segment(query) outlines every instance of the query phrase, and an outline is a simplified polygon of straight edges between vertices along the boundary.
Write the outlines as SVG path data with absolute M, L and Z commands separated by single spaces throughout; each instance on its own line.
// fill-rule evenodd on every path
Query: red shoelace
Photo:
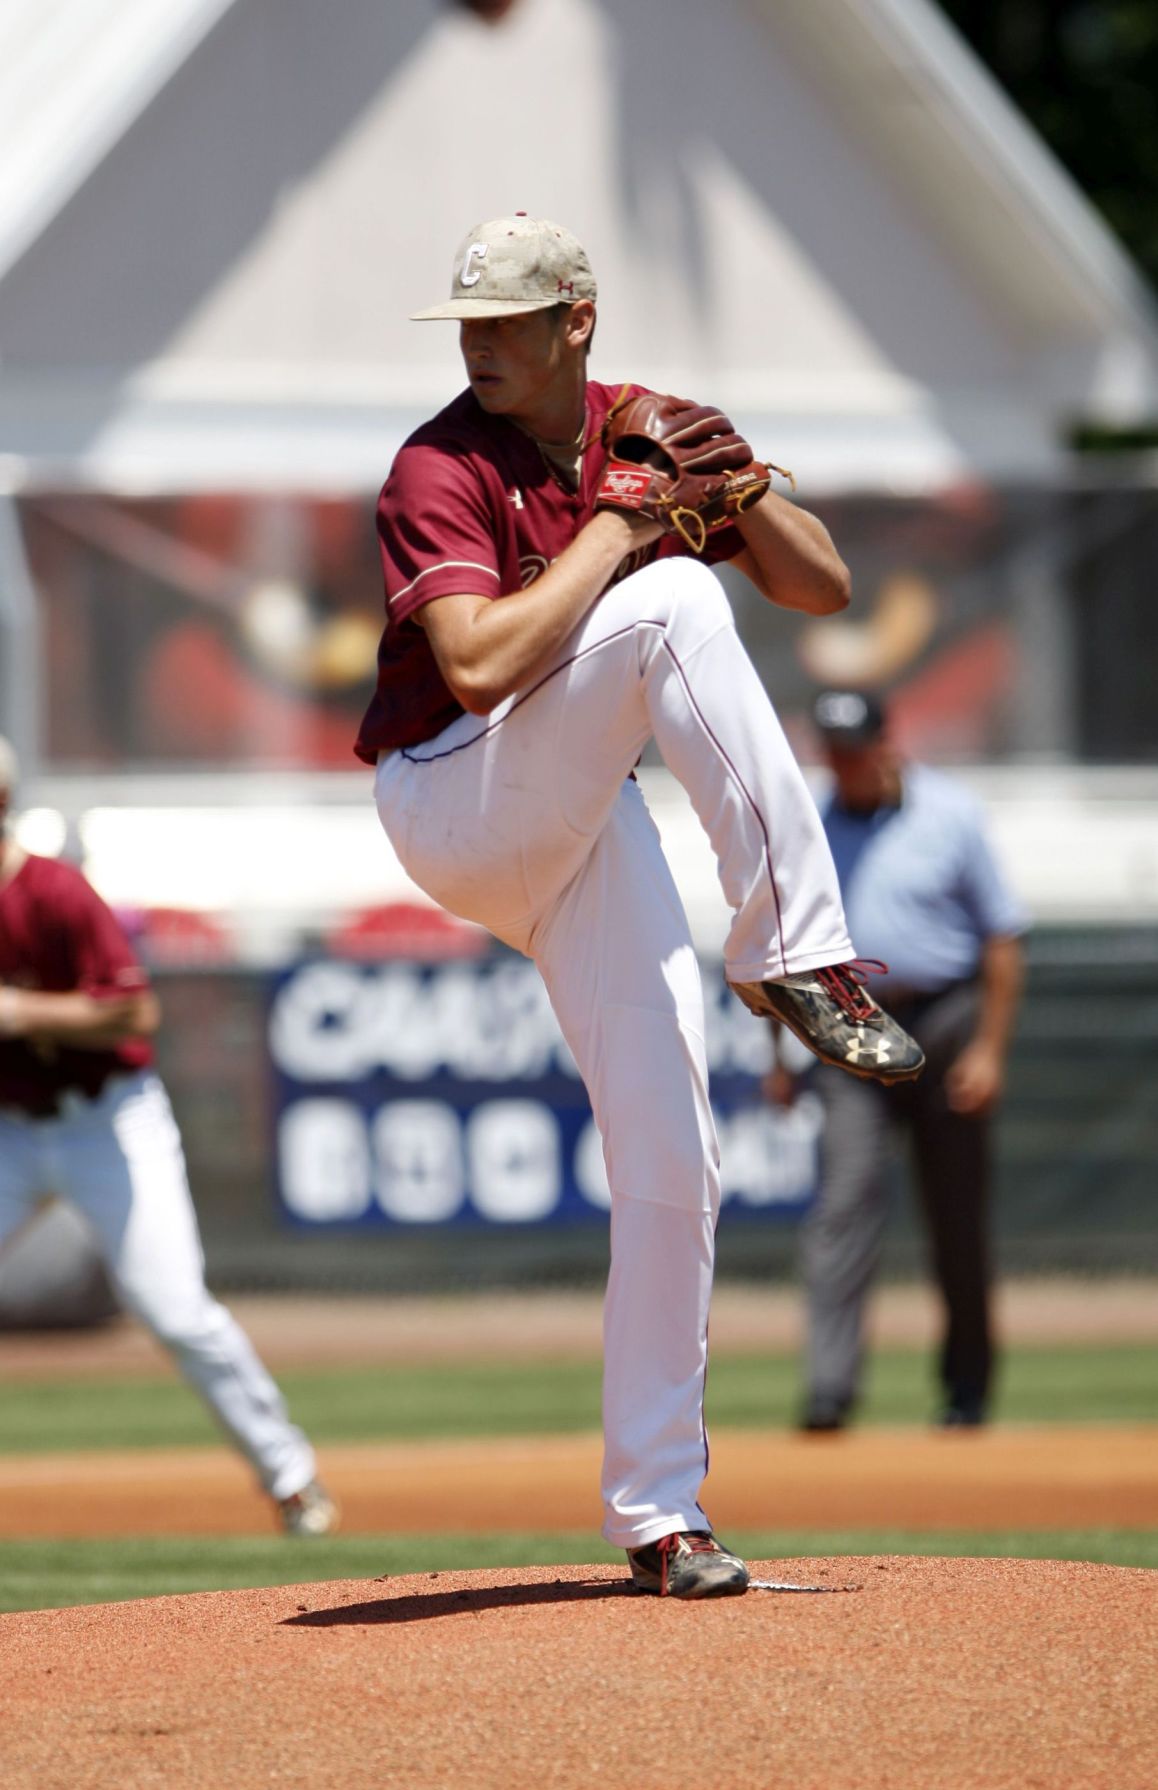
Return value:
M 666 1596 L 670 1558 L 678 1551 L 680 1543 L 684 1543 L 689 1552 L 716 1553 L 716 1546 L 711 1536 L 694 1532 L 682 1533 L 676 1532 L 663 1537 L 656 1546 L 661 1560 L 661 1579 L 660 1596 Z
M 879 960 L 857 958 L 841 964 L 826 966 L 816 971 L 817 978 L 828 991 L 846 1016 L 856 1023 L 879 1023 L 881 1011 L 864 987 L 870 973 L 887 974 L 888 966 Z

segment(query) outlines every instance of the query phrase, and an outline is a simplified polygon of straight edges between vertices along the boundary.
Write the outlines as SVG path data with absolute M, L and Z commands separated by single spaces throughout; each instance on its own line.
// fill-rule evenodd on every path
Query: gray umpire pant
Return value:
M 808 1399 L 852 1405 L 861 1385 L 865 1304 L 879 1261 L 890 1190 L 890 1168 L 899 1137 L 907 1133 L 928 1236 L 931 1269 L 944 1300 L 945 1324 L 938 1368 L 947 1404 L 985 1408 L 994 1362 L 989 1311 L 990 1268 L 987 1231 L 991 1164 L 991 1120 L 953 1113 L 945 1095 L 945 1073 L 974 1033 L 980 996 L 977 984 L 967 982 L 936 996 L 889 1004 L 890 1011 L 924 1048 L 928 1066 L 915 1082 L 886 1087 L 831 1069 L 819 1069 L 814 1082 L 826 1112 L 818 1199 L 802 1227 L 801 1262 L 807 1302 L 806 1372 Z

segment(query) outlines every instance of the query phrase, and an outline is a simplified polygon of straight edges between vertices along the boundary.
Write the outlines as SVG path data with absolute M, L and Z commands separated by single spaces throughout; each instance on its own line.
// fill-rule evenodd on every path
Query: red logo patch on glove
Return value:
M 616 507 L 640 508 L 646 499 L 652 486 L 652 474 L 645 469 L 636 469 L 610 463 L 605 469 L 595 500 L 596 507 L 602 502 L 612 504 Z

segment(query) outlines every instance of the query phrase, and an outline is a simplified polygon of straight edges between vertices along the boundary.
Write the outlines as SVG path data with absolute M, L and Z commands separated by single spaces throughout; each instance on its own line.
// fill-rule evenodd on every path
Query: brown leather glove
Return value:
M 600 433 L 608 458 L 595 500 L 595 509 L 617 508 L 645 515 L 679 536 L 694 553 L 703 552 L 709 532 L 727 525 L 761 499 L 770 486 L 770 468 L 754 460 L 751 448 L 721 411 L 668 395 L 648 393 L 629 398 L 610 412 Z

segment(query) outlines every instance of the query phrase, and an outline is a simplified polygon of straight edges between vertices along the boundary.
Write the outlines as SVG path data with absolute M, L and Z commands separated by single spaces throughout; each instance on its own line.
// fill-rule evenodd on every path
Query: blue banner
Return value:
M 502 952 L 479 961 L 362 963 L 334 960 L 302 962 L 274 983 L 269 1015 L 269 1046 L 275 1081 L 275 1190 L 280 1213 L 293 1226 L 527 1225 L 601 1220 L 610 1205 L 601 1147 L 584 1089 L 532 963 Z M 787 1112 L 767 1105 L 760 1081 L 770 1062 L 769 1034 L 726 989 L 719 964 L 703 965 L 712 1105 L 720 1133 L 723 1198 L 780 1220 L 797 1218 L 815 1189 L 820 1103 L 806 1091 Z

